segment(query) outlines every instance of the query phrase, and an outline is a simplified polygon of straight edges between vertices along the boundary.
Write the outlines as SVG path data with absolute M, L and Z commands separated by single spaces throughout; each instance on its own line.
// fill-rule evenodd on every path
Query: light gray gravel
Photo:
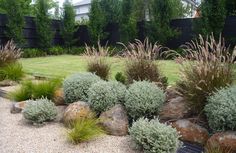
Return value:
M 66 133 L 65 129 L 62 124 L 56 123 L 52 123 L 45 125 L 41 127 L 37 127 L 27 124 L 23 118 L 21 114 L 11 114 L 10 111 L 11 102 L 5 99 L 0 98 L 0 153 L 136 153 L 130 147 L 131 145 L 129 137 L 104 136 L 95 140 L 77 145 L 72 145 L 67 141 L 65 133 Z

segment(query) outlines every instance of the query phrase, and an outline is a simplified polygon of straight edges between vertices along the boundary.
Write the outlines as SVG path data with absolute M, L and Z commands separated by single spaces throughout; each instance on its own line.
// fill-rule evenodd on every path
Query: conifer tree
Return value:
M 47 0 L 37 0 L 36 5 L 36 29 L 38 41 L 38 47 L 46 50 L 51 47 L 52 44 L 53 34 L 51 27 L 51 21 L 49 17 L 50 17 L 49 12 L 48 14 L 49 8 L 49 3 L 48 5 Z
M 65 46 L 69 48 L 73 45 L 74 41 L 73 37 L 74 33 L 76 30 L 75 16 L 75 12 L 73 6 L 69 0 L 66 0 L 63 5 L 63 9 L 62 22 L 62 34 L 65 44 Z

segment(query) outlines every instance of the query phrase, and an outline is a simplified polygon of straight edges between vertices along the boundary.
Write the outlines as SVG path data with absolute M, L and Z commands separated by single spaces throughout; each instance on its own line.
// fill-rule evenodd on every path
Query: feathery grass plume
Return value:
M 105 132 L 101 126 L 99 124 L 100 120 L 95 118 L 95 115 L 91 115 L 91 117 L 87 118 L 79 118 L 75 121 L 69 124 L 70 125 L 70 129 L 67 131 L 67 135 L 69 140 L 70 141 L 75 144 L 77 144 L 83 142 L 88 141 L 95 138 L 100 136 L 104 134 L 105 134 Z
M 184 51 L 184 55 L 182 56 L 176 52 L 176 57 L 182 60 L 181 65 L 182 65 L 180 73 L 181 77 L 180 76 L 181 80 L 177 82 L 176 86 L 179 92 L 186 98 L 189 105 L 192 109 L 194 114 L 202 113 L 204 106 L 205 106 L 207 97 L 211 95 L 215 91 L 220 88 L 229 86 L 233 83 L 235 76 L 234 74 L 233 61 L 235 57 L 229 52 L 229 48 L 226 47 L 224 39 L 223 39 L 220 34 L 219 39 L 215 39 L 213 35 L 208 36 L 204 38 L 199 34 L 199 38 L 194 41 L 189 42 L 182 46 Z M 171 54 L 175 54 L 173 51 Z
M 100 44 L 100 41 L 98 41 L 97 48 L 93 47 L 90 47 L 86 45 L 85 52 L 85 56 L 89 57 L 87 67 L 87 71 L 93 73 L 97 75 L 104 80 L 108 80 L 110 73 L 110 65 L 107 61 L 107 57 L 109 57 L 112 50 L 107 45 L 103 46 Z
M 8 64 L 16 62 L 19 58 L 20 58 L 21 54 L 22 53 L 20 48 L 17 48 L 17 47 L 12 40 L 10 41 L 8 41 L 5 46 L 1 46 L 0 49 L 0 67 L 2 67 Z
M 127 58 L 126 63 L 125 69 L 125 73 L 127 80 L 128 83 L 132 83 L 134 80 L 137 81 L 141 81 L 145 80 L 155 82 L 162 84 L 163 89 L 167 86 L 167 78 L 163 77 L 159 70 L 158 65 L 155 60 L 160 59 L 163 53 L 164 52 L 168 50 L 168 48 L 162 46 L 157 43 L 157 42 L 153 44 L 149 42 L 149 38 L 146 38 L 143 43 L 142 41 L 136 39 L 134 43 L 129 43 L 127 46 L 121 43 L 120 44 L 124 46 L 125 50 L 124 55 Z

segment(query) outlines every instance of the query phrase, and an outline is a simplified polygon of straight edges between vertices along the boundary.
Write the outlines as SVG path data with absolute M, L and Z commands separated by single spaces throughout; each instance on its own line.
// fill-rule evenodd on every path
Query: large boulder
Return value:
M 209 133 L 208 133 L 207 129 L 204 128 L 198 125 L 193 123 L 190 121 L 186 119 L 181 119 L 183 120 L 179 120 L 175 122 L 174 122 L 171 124 L 174 129 L 175 127 L 180 134 L 181 136 L 180 140 L 181 139 L 183 141 L 187 141 L 193 143 L 204 145 L 205 145 L 209 137 Z
M 79 101 L 80 102 L 76 102 L 69 105 L 66 109 L 63 116 L 63 121 L 64 123 L 68 123 L 72 121 L 74 121 L 79 118 L 85 118 L 89 117 L 92 113 L 91 109 L 90 108 L 88 103 Z
M 186 102 L 183 97 L 178 96 L 178 97 L 171 99 L 165 103 L 160 112 L 159 115 L 160 120 L 163 121 L 174 120 L 181 119 L 188 116 L 189 112 L 190 112 L 190 108 L 187 106 Z
M 54 102 L 56 106 L 63 105 L 65 104 L 64 95 L 63 89 L 61 88 L 59 89 L 57 89 L 54 94 L 53 102 Z
M 225 132 L 217 133 L 210 137 L 210 138 L 207 142 L 207 146 L 213 148 L 216 146 L 221 148 L 223 150 L 229 150 L 233 153 L 235 153 L 236 151 L 236 134 L 235 130 L 234 132 L 227 131 L 229 132 Z
M 24 108 L 25 108 L 26 102 L 24 101 L 22 102 L 17 102 L 13 103 L 10 111 L 12 114 L 21 113 Z
M 108 134 L 118 136 L 123 136 L 128 134 L 128 118 L 127 113 L 122 105 L 115 105 L 114 107 L 107 111 L 102 113 L 100 116 L 101 122 L 101 124 L 105 129 L 108 133 Z

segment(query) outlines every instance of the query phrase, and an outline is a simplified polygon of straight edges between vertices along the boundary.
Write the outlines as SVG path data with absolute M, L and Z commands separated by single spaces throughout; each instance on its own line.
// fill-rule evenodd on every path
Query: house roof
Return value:
M 84 5 L 91 4 L 91 0 L 82 0 L 82 1 L 75 3 L 74 6 L 79 6 Z

